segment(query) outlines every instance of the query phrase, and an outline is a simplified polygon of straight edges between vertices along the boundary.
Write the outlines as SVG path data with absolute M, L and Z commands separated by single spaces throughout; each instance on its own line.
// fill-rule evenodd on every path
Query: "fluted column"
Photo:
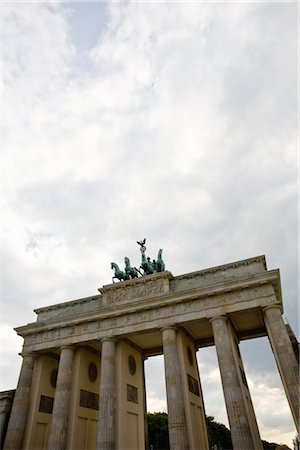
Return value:
M 12 408 L 8 425 L 4 447 L 5 450 L 11 449 L 13 450 L 17 450 L 21 449 L 26 423 L 27 415 L 30 399 L 30 394 L 33 370 L 35 355 L 31 354 L 22 354 L 23 358 L 22 366 Z
M 232 441 L 234 450 L 254 450 L 262 449 L 262 446 L 253 410 L 249 415 L 249 410 L 253 409 L 249 391 L 248 390 L 250 402 L 247 404 L 241 380 L 240 368 L 237 363 L 237 359 L 234 353 L 234 346 L 233 337 L 229 328 L 230 326 L 225 316 L 219 316 L 211 319 L 214 338 L 218 359 L 223 389 L 230 428 Z
M 51 424 L 48 443 L 48 450 L 61 450 L 65 449 L 66 444 L 68 420 L 70 403 L 71 391 L 72 374 L 74 347 L 66 346 L 61 348 L 56 387 L 54 401 Z
M 4 432 L 6 431 L 8 423 L 9 416 L 11 412 L 15 391 L 13 390 L 10 390 L 6 391 L 0 392 L 0 448 L 3 448 L 4 442 Z
M 177 343 L 176 328 L 174 327 L 167 327 L 162 329 L 162 335 L 164 359 L 166 386 L 168 413 L 168 423 L 170 447 L 171 450 L 189 450 L 188 435 L 186 421 L 181 377 L 180 373 L 179 358 Z
M 3 407 L 2 409 L 1 407 L 0 414 L 0 447 L 1 449 L 2 438 L 5 425 L 6 419 L 6 412 Z
M 142 367 L 143 387 L 143 394 L 144 412 L 144 416 L 145 444 L 145 449 L 148 449 L 149 447 L 149 439 L 148 426 L 147 407 L 147 400 L 146 389 L 145 370 L 145 362 L 148 358 L 143 354 L 142 359 Z
M 299 365 L 294 353 L 291 341 L 289 337 L 288 332 L 282 318 L 280 305 L 271 305 L 264 308 L 264 317 L 268 335 L 282 381 L 291 410 L 296 426 L 299 432 Z
M 102 340 L 101 363 L 100 394 L 99 403 L 99 417 L 98 426 L 97 449 L 100 450 L 115 450 L 116 446 L 116 368 L 116 357 L 115 340 L 112 338 L 105 338 Z

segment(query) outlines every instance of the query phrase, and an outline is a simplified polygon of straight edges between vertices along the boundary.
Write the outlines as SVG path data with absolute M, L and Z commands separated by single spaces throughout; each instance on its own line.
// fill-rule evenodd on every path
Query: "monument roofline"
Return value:
M 145 276 L 128 280 L 116 283 L 112 283 L 104 286 L 98 289 L 98 291 L 102 294 L 107 291 L 118 289 L 121 286 L 133 286 L 142 283 L 147 283 L 147 281 L 151 280 L 155 281 L 156 279 L 160 279 L 165 278 L 169 280 L 171 280 L 175 278 L 170 271 L 164 271 Z
M 235 262 L 180 275 L 175 277 L 165 269 L 160 250 L 156 261 L 145 256 L 145 239 L 136 242 L 141 246 L 142 263 L 139 269 L 130 266 L 129 258 L 125 257 L 125 272 L 121 271 L 115 262 L 110 264 L 115 271 L 111 284 L 103 286 L 96 295 L 37 309 L 37 322 L 14 329 L 24 340 L 21 355 L 23 359 L 18 386 L 12 403 L 13 391 L 4 393 L 0 399 L 1 413 L 11 410 L 4 447 L 14 449 L 41 447 L 48 440 L 48 448 L 82 448 L 81 443 L 89 441 L 94 448 L 137 448 L 145 450 L 145 400 L 144 360 L 151 356 L 163 354 L 169 419 L 169 439 L 171 448 L 209 448 L 206 430 L 203 397 L 196 356 L 196 349 L 215 345 L 234 448 L 263 450 L 239 346 L 241 340 L 268 336 L 296 425 L 299 423 L 299 388 L 298 377 L 299 367 L 295 350 L 298 344 L 284 322 L 279 269 L 267 270 L 265 256 L 258 256 Z M 197 423 L 192 419 L 196 411 Z M 93 427 L 89 427 L 89 421 L 94 421 Z
M 170 306 L 191 300 L 198 300 L 210 298 L 236 291 L 245 290 L 266 285 L 272 286 L 276 293 L 277 303 L 282 307 L 282 302 L 280 284 L 280 274 L 278 269 L 243 277 L 237 280 L 217 283 L 213 286 L 200 287 L 185 290 L 177 293 L 169 292 L 158 296 L 155 301 L 150 297 L 141 298 L 136 302 L 121 304 L 103 305 L 96 307 L 96 309 L 79 314 L 75 314 L 67 317 L 57 317 L 49 318 L 22 326 L 14 328 L 17 333 L 24 337 L 33 333 L 62 328 L 71 327 L 89 322 L 95 322 L 134 313 L 152 310 L 156 310 L 162 306 Z M 122 292 L 121 286 L 125 283 L 118 283 Z M 97 300 L 97 297 L 90 297 Z M 98 295 L 98 299 L 102 296 Z
M 196 275 L 204 275 L 209 273 L 213 273 L 226 270 L 230 268 L 236 268 L 244 265 L 248 265 L 252 264 L 256 262 L 261 263 L 262 263 L 266 271 L 267 269 L 266 260 L 265 255 L 260 255 L 254 257 L 229 263 L 222 265 L 214 266 L 210 268 L 199 270 L 184 274 L 174 277 L 174 279 L 178 280 L 183 279 L 190 278 Z
M 58 309 L 62 309 L 66 307 L 66 306 L 70 306 L 87 303 L 87 302 L 101 298 L 101 294 L 94 294 L 96 295 L 81 298 L 68 301 L 55 304 L 43 307 L 33 309 L 36 314 L 39 314 L 43 312 L 53 311 Z
M 167 271 L 145 277 L 125 281 L 118 283 L 112 283 L 104 286 L 98 289 L 100 293 L 90 296 L 58 303 L 44 307 L 34 308 L 34 313 L 38 314 L 65 308 L 67 306 L 71 306 L 86 303 L 92 300 L 95 300 L 101 298 L 101 294 L 104 291 L 117 289 L 121 286 L 135 285 L 135 284 L 158 278 L 165 277 L 171 280 L 182 280 L 199 276 L 215 273 L 220 271 L 224 271 L 230 268 L 236 268 L 244 265 L 246 266 L 255 263 L 262 263 L 266 271 L 267 269 L 265 255 L 261 255 L 225 264 L 191 272 L 177 276 L 173 276 L 171 272 Z

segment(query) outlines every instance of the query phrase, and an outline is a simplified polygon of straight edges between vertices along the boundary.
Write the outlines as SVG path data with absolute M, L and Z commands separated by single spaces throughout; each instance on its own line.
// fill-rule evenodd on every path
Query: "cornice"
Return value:
M 160 307 L 184 302 L 190 300 L 212 297 L 215 295 L 225 294 L 234 291 L 251 288 L 265 284 L 271 284 L 275 290 L 280 286 L 279 269 L 245 277 L 236 281 L 230 281 L 218 283 L 200 288 L 194 288 L 176 294 L 170 293 L 160 296 L 154 303 L 152 299 L 147 298 L 138 302 L 106 307 L 102 307 L 97 310 L 67 318 L 54 320 L 50 322 L 49 320 L 36 322 L 23 326 L 14 329 L 20 335 L 24 337 L 33 333 L 37 333 L 76 325 L 84 323 L 97 321 L 115 317 L 140 311 L 144 311 L 156 309 Z M 282 298 L 277 295 L 277 298 L 280 304 Z
M 243 266 L 247 266 L 257 262 L 263 263 L 265 269 L 267 270 L 265 255 L 258 256 L 214 267 L 177 276 L 174 277 L 170 271 L 166 271 L 145 277 L 105 285 L 97 290 L 101 293 L 95 295 L 78 299 L 34 309 L 34 312 L 37 314 L 54 311 L 90 302 L 92 300 L 96 300 L 101 298 L 103 293 L 108 291 L 119 290 L 120 288 L 131 287 L 159 279 L 167 279 L 177 281 L 188 279 L 192 279 L 199 276 L 201 277 L 209 274 L 213 274 L 217 272 L 225 271 L 231 268 L 237 268 Z
M 92 300 L 96 300 L 101 298 L 101 294 L 96 294 L 96 295 L 73 300 L 65 302 L 38 308 L 34 309 L 34 312 L 37 314 L 54 311 L 61 309 L 63 309 L 70 306 L 74 306 L 90 302 Z
M 261 255 L 259 256 L 258 256 L 230 263 L 228 263 L 224 265 L 215 266 L 211 268 L 205 269 L 198 271 L 192 272 L 174 277 L 174 280 L 178 280 L 191 279 L 196 277 L 197 276 L 204 276 L 208 274 L 213 274 L 217 272 L 220 272 L 225 271 L 231 268 L 237 268 L 243 266 L 248 266 L 254 263 L 263 263 L 263 265 L 266 271 L 267 271 L 267 269 L 265 255 Z
M 125 288 L 134 286 L 148 283 L 151 281 L 156 281 L 162 279 L 166 279 L 170 280 L 174 279 L 172 273 L 168 271 L 164 271 L 164 272 L 157 273 L 155 274 L 128 280 L 120 282 L 108 284 L 98 289 L 98 291 L 102 294 L 108 291 L 118 290 L 122 288 Z

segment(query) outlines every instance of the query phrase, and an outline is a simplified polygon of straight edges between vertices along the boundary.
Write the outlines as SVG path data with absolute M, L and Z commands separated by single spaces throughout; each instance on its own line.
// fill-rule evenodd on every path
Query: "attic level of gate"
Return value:
M 225 314 L 229 319 L 239 339 L 246 339 L 267 334 L 263 318 L 263 308 L 276 304 L 282 309 L 282 304 L 279 269 L 268 271 L 264 255 L 251 258 L 174 277 L 170 272 L 166 271 L 143 277 L 103 286 L 98 295 L 36 309 L 37 322 L 16 328 L 17 333 L 25 338 L 24 347 L 25 351 L 44 351 L 59 348 L 63 345 L 88 345 L 99 350 L 99 340 L 109 336 L 125 339 L 141 349 L 148 355 L 161 353 L 162 349 L 161 329 L 172 324 L 179 327 L 194 340 L 196 346 L 200 347 L 214 344 L 211 318 Z
M 265 256 L 259 256 L 240 261 L 174 277 L 169 271 L 161 270 L 126 280 L 103 286 L 98 295 L 37 309 L 37 322 L 15 329 L 24 339 L 20 377 L 13 403 L 4 445 L 4 450 L 53 449 L 81 448 L 90 449 L 142 450 L 146 448 L 144 360 L 146 356 L 163 353 L 167 397 L 170 450 L 182 449 L 189 450 L 197 448 L 208 450 L 204 404 L 195 348 L 215 344 L 234 450 L 263 449 L 248 386 L 238 340 L 267 335 L 272 349 L 296 426 L 299 422 L 299 365 L 294 350 L 297 346 L 282 318 L 283 312 L 279 270 L 267 270 Z M 145 250 L 144 241 L 140 241 L 141 249 Z

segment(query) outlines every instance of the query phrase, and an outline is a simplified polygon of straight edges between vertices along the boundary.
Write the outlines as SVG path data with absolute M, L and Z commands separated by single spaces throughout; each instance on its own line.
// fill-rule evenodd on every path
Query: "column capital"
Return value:
M 66 345 L 63 345 L 60 347 L 59 348 L 60 351 L 65 350 L 63 349 L 75 350 L 76 347 L 74 345 L 70 345 L 64 344 Z
M 174 324 L 170 325 L 168 325 L 164 327 L 161 328 L 161 332 L 165 331 L 166 330 L 173 330 L 178 331 L 178 326 Z
M 228 319 L 226 315 L 217 315 L 219 316 L 215 316 L 209 319 L 210 324 L 211 323 L 215 320 L 220 319 L 226 322 L 228 321 Z
M 262 308 L 263 309 L 263 313 L 264 312 L 271 309 L 279 309 L 282 314 L 282 309 L 281 305 L 277 303 L 277 304 L 268 305 Z
M 34 359 L 38 356 L 37 353 L 31 352 L 22 352 L 18 354 L 24 358 L 29 357 L 30 357 Z
M 106 341 L 110 341 L 116 343 L 117 341 L 117 339 L 115 337 L 111 336 L 107 336 L 100 339 L 101 344 L 102 343 Z

